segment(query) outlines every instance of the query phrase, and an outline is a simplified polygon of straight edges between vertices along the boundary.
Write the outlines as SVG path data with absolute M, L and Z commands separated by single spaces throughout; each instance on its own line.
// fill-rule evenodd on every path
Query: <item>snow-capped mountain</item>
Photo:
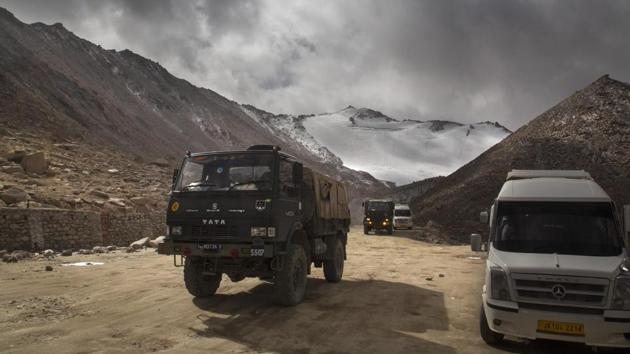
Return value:
M 394 182 L 399 185 L 422 179 L 451 173 L 509 135 L 510 131 L 498 123 L 484 122 L 473 124 L 464 124 L 447 121 L 436 121 L 400 120 L 389 117 L 380 112 L 365 108 L 357 108 L 350 106 L 338 112 L 305 116 L 275 115 L 257 109 L 251 106 L 243 106 L 244 111 L 267 130 L 280 132 L 301 144 L 324 161 L 339 164 L 352 169 L 365 171 L 379 179 Z

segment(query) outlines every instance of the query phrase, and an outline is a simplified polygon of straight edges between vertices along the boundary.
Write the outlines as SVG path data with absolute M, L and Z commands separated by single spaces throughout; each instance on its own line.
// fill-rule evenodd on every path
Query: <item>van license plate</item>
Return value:
M 198 248 L 201 250 L 213 252 L 219 251 L 221 249 L 221 245 L 219 244 L 198 244 Z
M 543 320 L 539 320 L 537 330 L 539 332 L 548 333 L 569 335 L 576 336 L 585 336 L 584 328 L 584 324 L 562 322 Z

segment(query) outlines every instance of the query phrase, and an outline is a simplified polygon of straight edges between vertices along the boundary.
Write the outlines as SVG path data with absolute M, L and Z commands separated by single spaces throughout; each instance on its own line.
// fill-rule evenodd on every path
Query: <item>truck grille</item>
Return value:
M 224 238 L 236 237 L 238 230 L 237 226 L 217 225 L 194 225 L 189 227 L 188 234 L 191 237 L 196 238 L 201 237 Z
M 607 294 L 609 285 L 609 280 L 600 278 L 590 278 L 552 275 L 536 274 L 521 274 L 517 273 L 511 275 L 512 280 L 517 301 L 540 303 L 568 305 L 598 307 L 606 305 Z

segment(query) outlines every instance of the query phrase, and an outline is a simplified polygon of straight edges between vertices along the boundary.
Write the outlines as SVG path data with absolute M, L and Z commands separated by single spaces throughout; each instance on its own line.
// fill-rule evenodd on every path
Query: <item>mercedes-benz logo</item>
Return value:
M 559 284 L 557 284 L 553 286 L 551 290 L 552 294 L 555 298 L 559 300 L 563 299 L 566 295 L 566 288 L 563 286 Z

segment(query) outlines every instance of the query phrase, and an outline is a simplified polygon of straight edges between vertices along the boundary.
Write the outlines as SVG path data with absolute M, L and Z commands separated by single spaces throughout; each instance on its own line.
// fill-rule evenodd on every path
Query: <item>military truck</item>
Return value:
M 393 220 L 395 203 L 391 200 L 385 199 L 374 199 L 370 200 L 363 201 L 364 213 L 364 218 L 363 222 L 365 235 L 369 234 L 370 231 L 386 231 L 389 235 L 393 234 Z
M 350 220 L 346 190 L 343 184 L 306 167 L 294 157 L 280 151 L 278 146 L 257 145 L 243 151 L 187 153 L 179 169 L 174 171 L 173 185 L 167 212 L 167 237 L 158 250 L 159 254 L 173 255 L 175 266 L 184 266 L 184 282 L 189 293 L 196 297 L 205 298 L 215 294 L 225 273 L 234 283 L 248 277 L 255 277 L 274 283 L 274 298 L 278 304 L 290 306 L 300 303 L 305 296 L 307 276 L 311 271 L 311 266 L 322 267 L 327 282 L 337 283 L 342 279 Z

